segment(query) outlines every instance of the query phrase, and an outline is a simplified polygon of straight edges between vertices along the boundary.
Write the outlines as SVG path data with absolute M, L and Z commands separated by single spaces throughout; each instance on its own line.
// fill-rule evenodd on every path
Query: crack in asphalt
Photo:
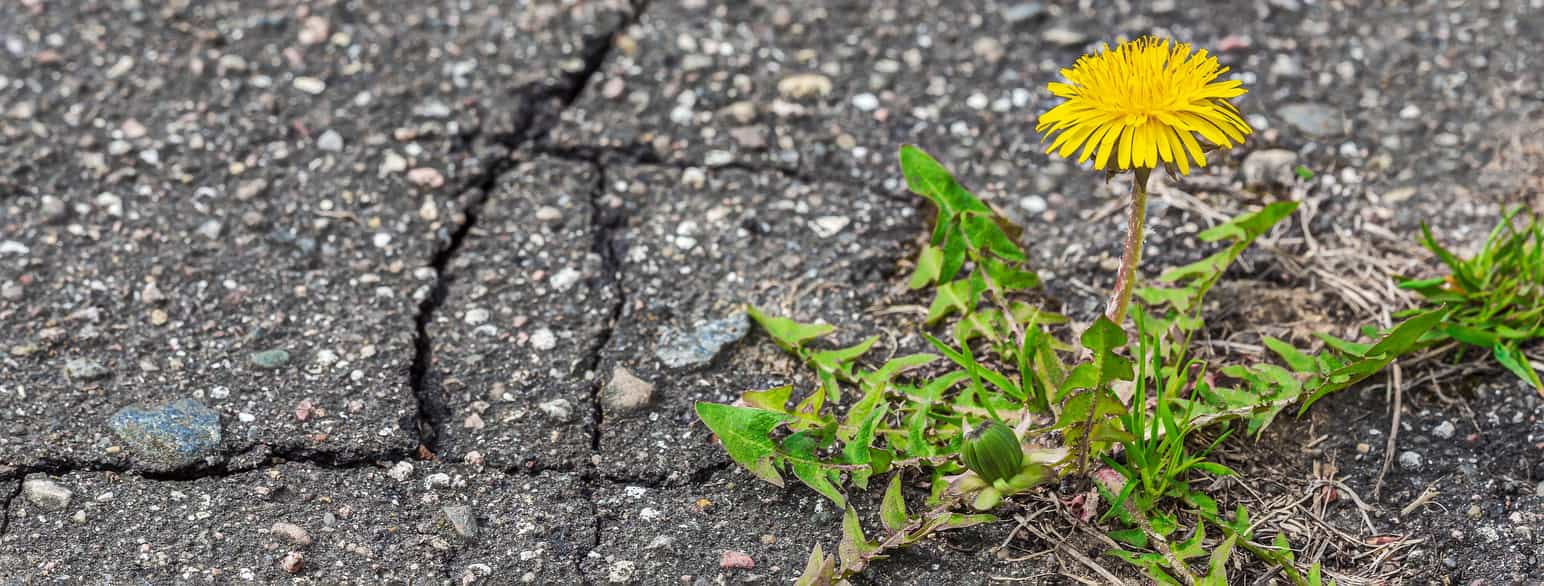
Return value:
M 14 500 L 19 497 L 23 489 L 22 480 L 19 478 L 15 480 L 15 486 L 4 499 L 4 509 L 0 513 L 0 538 L 8 534 L 11 512 L 11 505 Z

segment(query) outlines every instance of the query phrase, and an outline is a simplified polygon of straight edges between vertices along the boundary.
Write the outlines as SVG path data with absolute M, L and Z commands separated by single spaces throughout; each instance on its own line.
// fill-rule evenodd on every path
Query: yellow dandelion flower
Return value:
M 1047 88 L 1055 96 L 1067 99 L 1039 117 L 1036 131 L 1052 142 L 1046 151 L 1066 159 L 1081 147 L 1078 164 L 1095 157 L 1094 169 L 1104 170 L 1112 161 L 1120 170 L 1154 168 L 1161 162 L 1172 171 L 1188 175 L 1192 159 L 1199 166 L 1206 166 L 1205 149 L 1197 140 L 1195 134 L 1216 145 L 1231 147 L 1253 131 L 1230 100 L 1247 92 L 1240 81 L 1215 81 L 1229 70 L 1203 49 L 1192 55 L 1191 45 L 1153 37 L 1145 37 L 1121 44 L 1112 51 L 1106 43 L 1097 53 L 1080 57 L 1072 68 L 1059 71 L 1068 83 L 1050 83 Z

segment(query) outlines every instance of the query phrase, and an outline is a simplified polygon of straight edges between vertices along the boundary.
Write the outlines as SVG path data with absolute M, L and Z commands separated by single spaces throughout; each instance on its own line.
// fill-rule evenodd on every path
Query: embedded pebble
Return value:
M 700 324 L 692 331 L 686 332 L 673 328 L 667 328 L 663 331 L 656 345 L 656 358 L 668 367 L 677 368 L 697 366 L 709 363 L 724 347 L 740 340 L 749 332 L 750 326 L 747 315 L 741 311 L 722 319 Z
M 326 130 L 317 140 L 317 148 L 324 151 L 333 152 L 337 152 L 343 150 L 343 139 L 338 133 L 332 130 Z
M 221 441 L 220 416 L 218 412 L 189 399 L 182 399 L 150 408 L 131 406 L 122 408 L 109 419 L 109 427 L 129 449 L 136 465 L 156 472 L 167 472 L 190 466 L 215 457 Z
M 571 402 L 566 399 L 561 398 L 557 398 L 537 404 L 538 409 L 551 418 L 560 422 L 568 422 L 572 420 L 573 414 L 573 406 Z
M 530 342 L 533 348 L 540 351 L 553 350 L 556 346 L 556 336 L 549 328 L 539 328 L 531 333 Z
M 46 512 L 58 511 L 68 507 L 73 496 L 73 492 L 67 488 L 43 476 L 35 475 L 24 480 L 22 487 L 23 494 L 29 503 Z
M 110 370 L 99 363 L 89 359 L 78 358 L 67 361 L 64 367 L 64 374 L 71 381 L 91 381 L 105 378 L 111 374 Z
M 787 98 L 794 99 L 800 99 L 810 97 L 822 97 L 830 94 L 833 88 L 832 80 L 827 76 L 816 73 L 805 73 L 788 76 L 779 81 L 777 88 L 780 94 Z
M 304 555 L 298 551 L 289 551 L 283 558 L 280 563 L 282 569 L 289 574 L 298 574 L 304 570 Z
M 1402 469 L 1409 471 L 1420 471 L 1424 463 L 1423 458 L 1419 453 L 1407 450 L 1400 453 L 1398 457 L 1398 461 Z
M 408 171 L 407 177 L 409 181 L 421 187 L 436 188 L 442 187 L 446 181 L 443 176 L 437 169 L 426 167 L 420 167 Z
M 474 514 L 470 506 L 462 505 L 451 505 L 442 507 L 442 512 L 457 535 L 465 539 L 472 539 L 477 536 L 479 528 Z
M 255 353 L 250 356 L 250 363 L 254 366 L 265 369 L 276 369 L 282 367 L 288 363 L 290 359 L 290 355 L 285 349 L 272 349 Z
M 1444 420 L 1432 429 L 1433 435 L 1441 439 L 1451 439 L 1454 435 L 1456 430 L 1454 424 L 1446 420 Z
M 404 461 L 399 461 L 387 471 L 387 475 L 392 478 L 399 481 L 405 481 L 411 477 L 414 471 L 414 467 L 410 462 Z
M 302 547 L 308 546 L 312 543 L 312 539 L 305 529 L 295 524 L 281 521 L 273 524 L 269 531 L 274 535 L 282 537 L 294 545 Z
M 727 569 L 752 569 L 756 566 L 754 560 L 744 552 L 735 550 L 725 550 L 721 556 L 720 567 Z
M 611 379 L 607 384 L 602 395 L 602 402 L 608 412 L 634 412 L 650 404 L 655 386 L 651 383 L 638 378 L 625 368 L 619 366 L 614 368 Z
M 323 93 L 326 88 L 326 84 L 322 80 L 312 77 L 296 77 L 292 83 L 293 87 L 302 92 L 313 95 L 317 95 Z

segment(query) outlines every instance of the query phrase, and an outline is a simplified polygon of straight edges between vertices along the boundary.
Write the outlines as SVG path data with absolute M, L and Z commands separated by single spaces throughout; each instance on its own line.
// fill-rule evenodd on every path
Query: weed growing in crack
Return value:
M 1189 85 L 1171 90 L 1208 111 L 1203 115 L 1123 111 L 1153 107 L 1139 103 L 1119 104 L 1113 115 L 1094 102 L 1047 113 L 1054 150 L 1065 156 L 1083 146 L 1082 158 L 1135 171 L 1130 231 L 1123 265 L 1108 311 L 1075 334 L 1067 319 L 1034 303 L 1042 281 L 1017 243 L 1019 230 L 964 188 L 941 164 L 916 147 L 902 147 L 899 159 L 908 187 L 938 210 L 931 239 L 918 255 L 909 285 L 934 296 L 916 331 L 933 351 L 902 355 L 877 364 L 863 359 L 880 343 L 878 335 L 839 349 L 821 343 L 835 328 L 771 315 L 753 306 L 746 310 L 770 339 L 813 371 L 812 388 L 796 397 L 793 386 L 744 392 L 735 404 L 697 403 L 696 411 L 737 465 L 779 487 L 788 473 L 844 510 L 841 539 L 832 556 L 816 543 L 799 584 L 839 584 L 892 552 L 940 532 L 995 521 L 985 512 L 1012 505 L 1015 496 L 1065 486 L 1091 486 L 1075 497 L 1090 520 L 1100 494 L 1109 505 L 1099 521 L 1118 548 L 1108 552 L 1164 584 L 1227 584 L 1231 556 L 1244 551 L 1298 585 L 1319 585 L 1324 577 L 1318 564 L 1301 563 L 1279 530 L 1266 545 L 1243 506 L 1228 514 L 1200 487 L 1205 479 L 1235 475 L 1206 456 L 1238 426 L 1256 436 L 1289 406 L 1304 408 L 1326 395 L 1350 387 L 1405 357 L 1450 341 L 1488 348 L 1505 367 L 1537 385 L 1520 347 L 1544 335 L 1544 251 L 1537 221 L 1518 231 L 1510 213 L 1478 256 L 1462 261 L 1443 250 L 1427 232 L 1426 243 L 1455 273 L 1444 279 L 1402 281 L 1430 301 L 1387 330 L 1366 329 L 1366 344 L 1322 336 L 1323 348 L 1311 353 L 1274 338 L 1263 341 L 1283 365 L 1198 358 L 1191 341 L 1207 327 L 1202 312 L 1207 294 L 1245 250 L 1297 210 L 1296 202 L 1277 202 L 1202 232 L 1197 239 L 1222 248 L 1200 261 L 1167 270 L 1140 287 L 1136 280 L 1147 174 L 1160 163 L 1183 174 L 1206 158 L 1192 131 L 1216 145 L 1240 141 L 1248 129 L 1226 99 L 1244 92 L 1235 83 L 1209 84 L 1222 70 L 1185 47 L 1145 39 L 1113 53 L 1157 73 L 1170 66 L 1190 67 Z M 888 473 L 876 527 L 866 532 L 848 495 Z M 1080 78 L 1075 69 L 1056 94 L 1079 104 Z M 907 485 L 926 489 L 923 509 L 910 510 L 904 495 Z M 1204 431 L 1215 438 L 1202 446 L 1191 440 Z M 1131 315 L 1134 337 L 1122 326 Z

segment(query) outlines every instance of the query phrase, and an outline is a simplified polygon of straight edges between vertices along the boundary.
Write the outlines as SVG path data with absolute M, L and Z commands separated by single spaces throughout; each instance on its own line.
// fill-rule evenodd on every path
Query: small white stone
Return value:
M 430 188 L 437 188 L 444 185 L 444 177 L 438 170 L 428 167 L 420 167 L 408 171 L 408 180 L 417 185 Z
M 681 180 L 682 184 L 693 189 L 700 189 L 706 184 L 706 173 L 700 168 L 694 167 L 690 167 L 683 170 Z
M 829 77 L 816 73 L 805 73 L 790 76 L 780 80 L 777 86 L 779 93 L 786 98 L 795 99 L 810 97 L 822 97 L 828 95 L 833 90 L 833 83 Z
M 1036 195 L 1031 195 L 1023 198 L 1019 202 L 1021 207 L 1026 211 L 1032 214 L 1037 214 L 1047 210 L 1047 202 L 1043 197 Z
M 854 107 L 861 111 L 867 112 L 875 110 L 879 107 L 879 100 L 873 93 L 862 93 L 853 97 L 851 101 Z
M 582 275 L 579 271 L 569 267 L 565 267 L 549 278 L 549 282 L 556 291 L 560 292 L 564 292 L 572 288 Z
M 387 151 L 384 156 L 379 171 L 379 176 L 383 177 L 390 174 L 400 173 L 407 169 L 407 160 L 399 154 L 391 151 Z
M 474 308 L 467 311 L 463 319 L 467 325 L 477 326 L 487 322 L 490 317 L 489 310 L 481 308 Z
M 530 342 L 533 348 L 540 351 L 553 350 L 556 346 L 556 337 L 550 329 L 546 328 L 540 328 L 531 333 Z
M 413 465 L 409 462 L 405 461 L 399 461 L 387 472 L 388 476 L 399 481 L 405 481 L 412 476 L 414 469 Z
M 424 482 L 425 488 L 430 490 L 448 487 L 451 483 L 451 476 L 446 473 L 440 472 L 431 474 L 426 477 Z
M 73 495 L 71 490 L 49 479 L 36 477 L 27 479 L 23 483 L 23 493 L 29 503 L 47 512 L 58 511 L 68 507 Z
M 849 225 L 851 221 L 847 216 L 823 216 L 815 219 L 810 226 L 819 238 L 829 238 L 839 233 Z
M 337 152 L 342 150 L 343 146 L 343 138 L 336 132 L 329 129 L 320 135 L 317 141 L 317 147 L 321 150 L 331 152 Z
M 292 84 L 294 88 L 305 93 L 313 95 L 318 95 L 325 91 L 326 85 L 324 81 L 313 77 L 298 77 L 293 80 Z

